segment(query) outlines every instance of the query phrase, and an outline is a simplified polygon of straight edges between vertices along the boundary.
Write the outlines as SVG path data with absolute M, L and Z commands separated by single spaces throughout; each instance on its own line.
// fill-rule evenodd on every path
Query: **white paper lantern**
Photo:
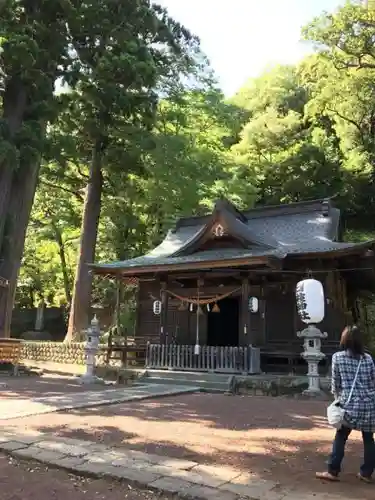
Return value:
M 249 311 L 252 313 L 257 313 L 259 309 L 259 301 L 257 297 L 250 297 L 249 300 Z
M 315 324 L 319 323 L 323 320 L 325 312 L 325 303 L 324 290 L 321 282 L 317 280 L 308 278 L 297 283 L 296 290 L 296 298 L 298 314 L 303 322 L 307 324 Z
M 160 315 L 161 311 L 161 307 L 162 305 L 160 300 L 155 300 L 153 304 L 153 313 L 156 315 Z

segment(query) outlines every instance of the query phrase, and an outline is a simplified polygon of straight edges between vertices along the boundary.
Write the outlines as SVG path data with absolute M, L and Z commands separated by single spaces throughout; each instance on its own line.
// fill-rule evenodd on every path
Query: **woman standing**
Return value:
M 328 464 L 328 468 L 326 472 L 316 474 L 317 478 L 330 481 L 338 481 L 345 450 L 345 445 L 350 434 L 353 430 L 362 431 L 364 451 L 363 461 L 358 478 L 365 482 L 371 482 L 371 478 L 375 468 L 375 445 L 374 441 L 375 423 L 375 369 L 374 362 L 371 356 L 365 353 L 361 333 L 357 326 L 348 326 L 343 331 L 340 344 L 341 351 L 334 354 L 332 360 L 332 392 L 335 398 L 345 410 L 344 425 L 337 430 Z M 352 396 L 348 402 L 354 379 L 355 381 Z M 357 379 L 355 378 L 358 369 Z

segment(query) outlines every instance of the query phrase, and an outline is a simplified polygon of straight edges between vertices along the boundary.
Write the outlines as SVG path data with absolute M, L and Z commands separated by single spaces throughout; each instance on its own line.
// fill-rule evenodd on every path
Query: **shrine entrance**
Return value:
M 235 297 L 228 297 L 223 299 L 218 303 L 220 311 L 216 312 L 212 310 L 207 314 L 207 345 L 212 346 L 239 346 L 239 300 Z

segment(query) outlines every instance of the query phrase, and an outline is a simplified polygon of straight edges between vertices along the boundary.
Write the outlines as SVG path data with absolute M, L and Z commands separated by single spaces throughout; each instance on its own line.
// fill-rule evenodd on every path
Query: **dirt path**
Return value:
M 342 484 L 326 485 L 314 479 L 315 471 L 325 469 L 326 458 L 331 446 L 334 431 L 327 427 L 325 420 L 325 403 L 266 397 L 230 397 L 218 394 L 194 394 L 191 395 L 77 410 L 19 419 L 0 423 L 14 428 L 15 432 L 30 429 L 81 439 L 86 439 L 116 447 L 122 447 L 210 464 L 230 466 L 267 480 L 276 481 L 290 489 L 303 489 L 307 492 L 319 494 L 329 493 L 348 496 L 354 500 L 373 500 L 375 496 L 374 487 L 359 484 L 355 476 L 360 464 L 362 449 L 359 433 L 353 434 L 345 459 L 343 480 Z
M 52 469 L 36 463 L 16 460 L 8 456 L 0 454 L 0 477 L 1 491 L 0 496 L 1 500 L 102 500 L 106 499 L 117 500 L 171 500 L 171 497 L 161 496 L 153 492 L 136 489 L 120 482 L 101 479 L 89 479 L 76 476 L 63 471 Z

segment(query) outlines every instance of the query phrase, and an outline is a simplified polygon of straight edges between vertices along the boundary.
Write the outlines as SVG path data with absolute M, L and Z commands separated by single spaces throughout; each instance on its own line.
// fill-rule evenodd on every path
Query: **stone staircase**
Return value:
M 229 383 L 231 376 L 230 374 L 206 373 L 199 372 L 158 370 L 146 370 L 140 383 L 146 383 L 180 386 L 199 387 L 201 391 L 210 392 L 227 392 L 230 387 Z
M 277 396 L 284 396 L 286 395 L 298 397 L 308 385 L 307 376 L 272 374 L 248 375 L 239 375 L 215 373 L 168 370 L 147 369 L 142 375 L 138 383 L 143 384 L 151 384 L 168 385 L 186 387 L 197 387 L 201 392 L 220 393 L 224 393 L 229 392 L 252 395 Z M 324 393 L 329 393 L 329 378 L 325 377 L 321 377 L 321 387 Z

